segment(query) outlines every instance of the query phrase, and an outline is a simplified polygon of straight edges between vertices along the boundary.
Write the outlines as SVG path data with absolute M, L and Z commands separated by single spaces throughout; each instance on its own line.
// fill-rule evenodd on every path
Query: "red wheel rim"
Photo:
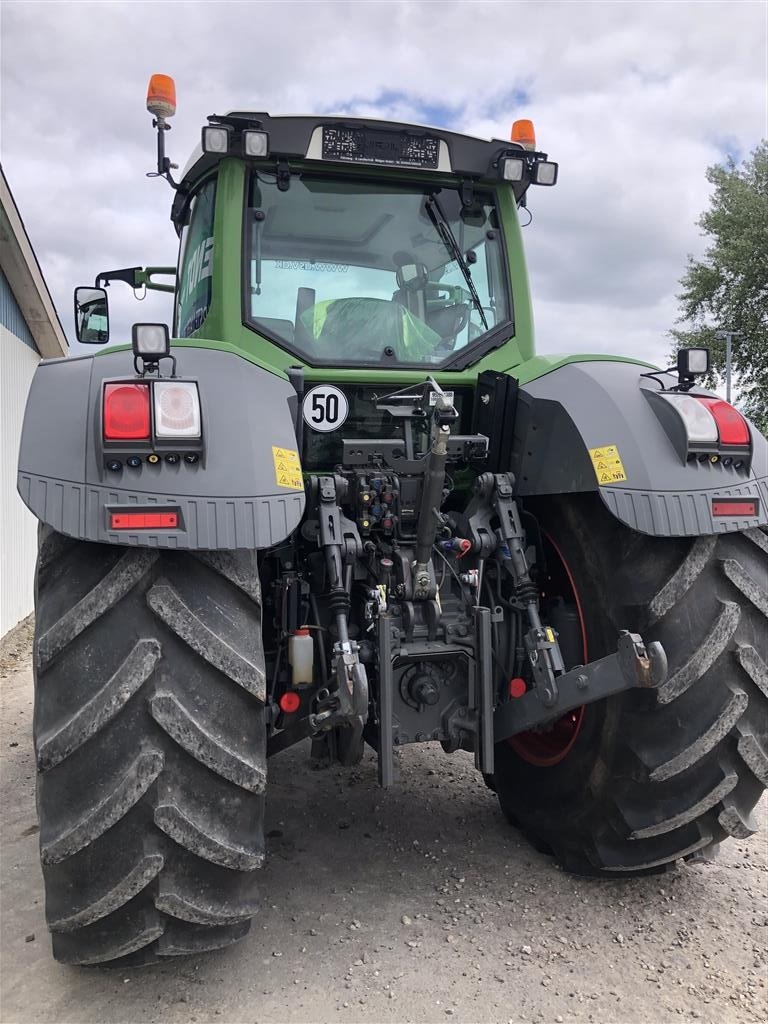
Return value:
M 538 767 L 549 767 L 561 763 L 571 751 L 582 729 L 585 711 L 585 707 L 581 706 L 568 712 L 555 722 L 551 728 L 545 731 L 530 730 L 509 738 L 507 742 L 524 761 Z M 566 574 L 576 607 L 581 632 L 584 664 L 588 662 L 587 636 L 582 606 L 571 570 L 559 547 L 549 535 L 544 533 L 545 538 L 556 554 Z

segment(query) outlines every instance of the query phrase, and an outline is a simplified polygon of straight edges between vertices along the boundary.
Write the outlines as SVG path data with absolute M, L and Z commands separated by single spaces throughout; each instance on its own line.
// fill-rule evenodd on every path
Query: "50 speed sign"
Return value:
M 302 408 L 304 421 L 311 429 L 321 432 L 329 432 L 335 430 L 345 422 L 349 411 L 348 397 L 337 387 L 329 384 L 324 384 L 312 388 L 304 397 Z

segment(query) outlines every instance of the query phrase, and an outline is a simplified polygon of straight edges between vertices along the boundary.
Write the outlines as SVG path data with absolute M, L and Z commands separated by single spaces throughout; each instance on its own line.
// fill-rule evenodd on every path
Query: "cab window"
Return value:
M 246 217 L 246 269 L 244 308 L 246 323 L 316 365 L 378 365 L 383 361 L 410 366 L 440 366 L 501 324 L 511 324 L 512 313 L 501 239 L 493 194 L 478 190 L 467 204 L 455 187 L 328 178 L 294 174 L 288 191 L 278 189 L 274 176 L 261 171 L 252 173 Z
M 213 237 L 216 185 L 215 179 L 210 179 L 192 199 L 189 221 L 182 231 L 179 262 L 178 287 L 174 333 L 176 337 L 187 337 L 198 331 L 206 319 L 211 304 L 213 260 L 214 256 L 214 241 Z

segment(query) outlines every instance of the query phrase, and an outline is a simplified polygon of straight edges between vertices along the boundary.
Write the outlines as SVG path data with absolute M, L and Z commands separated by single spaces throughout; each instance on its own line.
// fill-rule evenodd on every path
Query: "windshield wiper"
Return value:
M 441 208 L 435 195 L 429 195 L 425 201 L 425 205 L 427 212 L 443 242 L 459 266 L 471 296 L 473 304 L 480 316 L 485 330 L 490 329 L 478 294 L 473 281 L 470 268 L 453 232 L 449 222 Z

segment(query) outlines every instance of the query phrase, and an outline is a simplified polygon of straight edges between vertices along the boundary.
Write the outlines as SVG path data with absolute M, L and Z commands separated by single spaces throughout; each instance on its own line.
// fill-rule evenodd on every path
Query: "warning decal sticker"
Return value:
M 588 450 L 594 467 L 597 479 L 600 485 L 612 484 L 628 480 L 620 457 L 618 449 L 615 445 L 606 445 Z
M 303 480 L 298 452 L 295 450 L 272 446 L 276 482 L 278 486 L 298 490 L 303 489 Z

